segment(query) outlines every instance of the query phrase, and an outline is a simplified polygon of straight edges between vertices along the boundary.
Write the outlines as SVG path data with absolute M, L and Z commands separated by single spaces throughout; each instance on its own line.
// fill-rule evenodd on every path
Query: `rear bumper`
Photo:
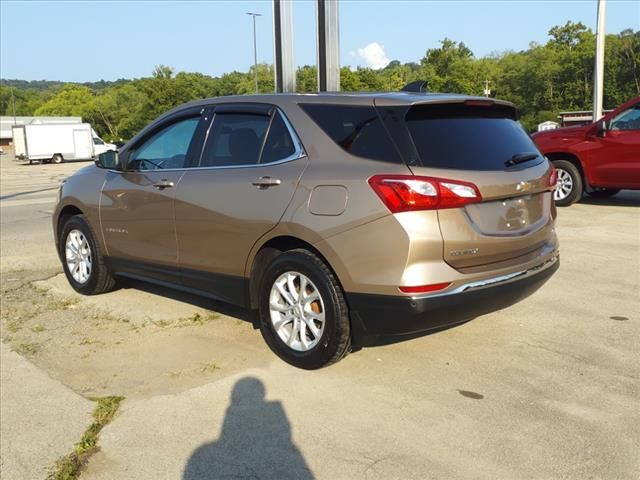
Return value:
M 524 299 L 540 288 L 555 272 L 560 264 L 558 255 L 534 268 L 466 284 L 450 292 L 417 297 L 390 296 L 352 293 L 346 295 L 351 312 L 353 344 L 363 346 L 392 341 L 397 337 L 409 336 L 465 322 L 479 316 L 508 307 Z

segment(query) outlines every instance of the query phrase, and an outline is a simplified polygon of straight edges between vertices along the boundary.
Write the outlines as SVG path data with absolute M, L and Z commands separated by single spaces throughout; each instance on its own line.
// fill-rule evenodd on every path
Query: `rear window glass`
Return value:
M 477 107 L 469 107 L 462 105 L 430 105 L 411 108 L 406 117 L 406 121 L 423 166 L 441 168 L 472 170 L 506 170 L 505 163 L 515 155 L 525 153 L 538 153 L 537 148 L 522 126 L 514 119 L 509 117 L 509 112 L 497 108 Z M 519 166 L 540 162 L 542 156 L 530 161 Z
M 266 141 L 264 146 L 260 163 L 264 164 L 286 159 L 295 153 L 295 146 L 287 128 L 280 113 L 276 112 L 273 118 Z
M 360 107 L 333 105 L 308 104 L 300 106 L 333 141 L 350 154 L 369 159 L 395 163 L 402 162 L 381 121 L 374 107 Z

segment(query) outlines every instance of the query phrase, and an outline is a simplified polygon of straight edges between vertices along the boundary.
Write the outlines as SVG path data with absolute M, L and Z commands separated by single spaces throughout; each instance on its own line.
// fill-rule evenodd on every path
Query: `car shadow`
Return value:
M 640 207 L 640 191 L 634 191 L 624 190 L 616 195 L 608 198 L 598 198 L 585 195 L 580 201 L 580 203 L 590 205 L 607 206 L 630 207 Z
M 212 311 L 250 323 L 256 329 L 260 328 L 258 311 L 247 309 L 203 296 L 182 291 L 177 289 L 126 277 L 118 278 L 118 289 L 133 289 L 160 296 L 208 310 Z M 352 344 L 351 352 L 355 353 L 363 348 L 379 347 L 404 342 L 431 335 L 451 329 L 474 320 L 470 319 L 415 333 L 384 336 L 378 336 L 374 339 L 368 339 L 362 344 Z
M 291 435 L 291 427 L 281 402 L 277 401 L 265 401 L 265 385 L 256 377 L 248 377 L 238 380 L 234 386 L 224 419 L 221 431 L 217 440 L 200 446 L 193 452 L 184 468 L 183 480 L 205 480 L 239 478 L 270 478 L 279 479 L 312 480 L 314 476 L 297 446 L 293 442 Z
M 259 325 L 257 311 L 247 309 L 199 295 L 181 291 L 176 289 L 138 280 L 127 278 L 118 278 L 118 288 L 125 289 L 133 289 L 142 291 L 167 298 L 177 301 L 220 313 L 252 324 L 256 329 Z

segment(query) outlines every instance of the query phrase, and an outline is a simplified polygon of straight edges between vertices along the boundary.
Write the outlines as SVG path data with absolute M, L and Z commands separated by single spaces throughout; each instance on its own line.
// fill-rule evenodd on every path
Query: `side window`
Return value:
M 257 164 L 270 119 L 268 116 L 262 115 L 227 113 L 220 113 L 215 115 L 202 156 L 200 164 L 201 167 L 221 166 L 236 166 Z
M 181 120 L 166 127 L 155 134 L 136 149 L 129 161 L 130 166 L 134 169 L 144 171 L 151 170 L 185 168 L 185 162 L 188 150 L 195 131 L 200 119 L 199 117 L 194 117 Z
M 637 104 L 622 112 L 615 117 L 611 122 L 610 130 L 640 130 L 640 104 Z
M 260 160 L 261 165 L 285 159 L 293 155 L 296 151 L 296 147 L 288 129 L 280 113 L 277 110 L 274 115 Z
M 309 104 L 304 104 L 300 106 L 330 138 L 343 149 L 353 155 L 369 159 L 395 163 L 402 162 L 383 125 L 374 107 L 362 106 L 352 106 Z

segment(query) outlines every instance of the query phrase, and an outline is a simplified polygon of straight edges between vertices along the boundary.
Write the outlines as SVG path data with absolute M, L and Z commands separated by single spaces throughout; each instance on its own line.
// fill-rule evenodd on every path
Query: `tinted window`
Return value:
M 94 137 L 93 140 L 94 144 L 97 145 L 103 145 L 105 144 L 100 138 L 96 137 Z
M 135 150 L 129 162 L 130 167 L 134 169 L 145 170 L 184 168 L 188 149 L 199 121 L 199 117 L 195 117 L 182 120 L 172 124 L 156 133 Z
M 245 114 L 223 113 L 215 115 L 202 156 L 200 166 L 230 166 L 249 165 L 258 163 L 260 153 L 270 118 L 268 116 Z
M 640 130 L 640 104 L 637 104 L 626 110 L 622 112 L 612 120 L 611 125 L 611 130 Z
M 506 111 L 485 107 L 468 107 L 461 105 L 431 105 L 412 108 L 407 115 L 406 121 L 423 166 L 442 168 L 473 170 L 505 170 L 505 165 L 514 155 L 524 153 L 538 153 L 537 148 L 529 136 L 515 119 L 509 118 Z M 542 156 L 529 162 L 539 162 Z
M 276 112 L 273 118 L 261 158 L 260 163 L 264 164 L 288 158 L 295 153 L 296 148 L 286 125 L 280 113 Z
M 374 107 L 357 107 L 333 105 L 322 105 L 308 104 L 301 106 L 304 110 L 332 140 L 346 151 L 354 155 L 370 159 L 396 163 L 400 163 L 401 161 Z

